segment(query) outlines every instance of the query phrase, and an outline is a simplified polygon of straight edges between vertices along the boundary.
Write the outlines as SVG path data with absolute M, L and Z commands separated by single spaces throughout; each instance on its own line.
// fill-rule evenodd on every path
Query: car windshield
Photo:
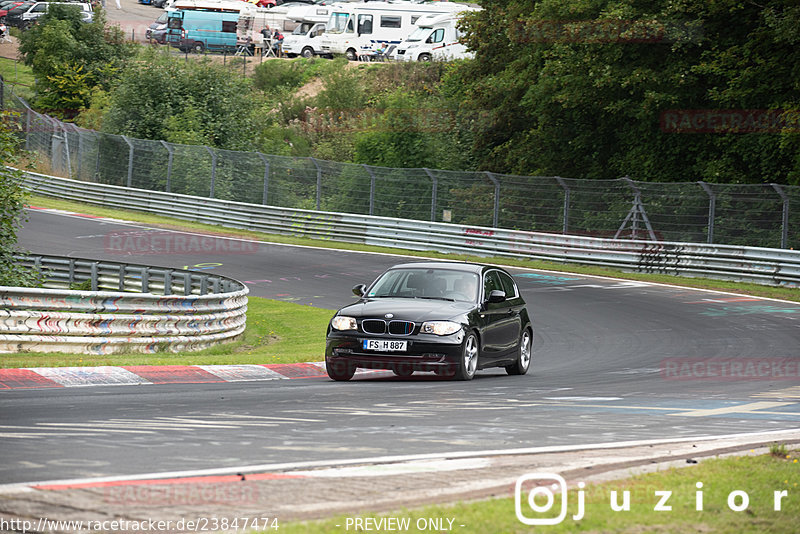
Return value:
M 367 294 L 371 298 L 408 298 L 437 299 L 468 302 L 477 302 L 478 284 L 478 276 L 474 273 L 438 268 L 402 268 L 391 270 L 385 273 L 372 285 Z
M 413 31 L 409 35 L 406 40 L 409 42 L 416 42 L 424 40 L 427 37 L 431 30 L 431 27 L 419 27 Z

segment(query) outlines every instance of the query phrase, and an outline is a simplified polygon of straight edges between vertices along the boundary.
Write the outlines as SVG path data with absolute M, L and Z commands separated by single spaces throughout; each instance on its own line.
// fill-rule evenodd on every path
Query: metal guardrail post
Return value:
M 322 172 L 321 168 L 315 159 L 315 158 L 311 157 L 310 160 L 316 168 L 317 172 L 316 197 L 316 210 L 318 211 L 320 210 L 321 200 Z
M 98 262 L 92 262 L 90 268 L 91 291 L 98 291 L 99 282 L 98 279 Z
M 436 220 L 436 208 L 438 200 L 438 178 L 434 175 L 430 169 L 425 168 L 423 169 L 432 181 L 432 190 L 431 209 L 431 213 L 430 220 L 435 223 Z
M 171 192 L 171 176 L 173 167 L 174 155 L 174 151 L 170 144 L 162 140 L 160 142 L 168 152 L 168 159 L 167 172 L 166 183 L 165 188 L 166 192 Z
M 149 267 L 143 267 L 141 274 L 141 293 L 149 293 L 149 285 L 150 271 Z
M 128 144 L 129 148 L 129 156 L 127 178 L 127 187 L 132 187 L 133 162 L 134 152 L 134 146 L 130 140 L 126 136 L 122 135 L 122 139 Z
M 494 195 L 493 214 L 493 219 L 492 226 L 497 228 L 499 219 L 499 212 L 500 190 L 500 184 L 498 179 L 494 175 L 494 174 L 486 170 L 485 173 L 490 180 L 494 183 L 495 187 Z
M 215 185 L 216 181 L 217 159 L 217 153 L 211 148 L 207 146 L 204 146 L 211 156 L 212 157 L 211 178 L 209 198 L 215 198 Z
M 363 166 L 366 170 L 370 176 L 370 183 L 369 206 L 369 215 L 374 215 L 374 204 L 375 194 L 376 178 L 373 171 L 368 165 L 364 164 Z
M 699 181 L 698 183 L 703 189 L 709 197 L 708 224 L 707 239 L 707 244 L 712 244 L 714 236 L 715 224 L 716 194 L 707 182 Z
M 270 163 L 266 156 L 260 152 L 256 152 L 256 153 L 262 161 L 265 167 L 263 186 L 262 204 L 267 206 L 268 202 L 269 184 Z
M 568 234 L 569 224 L 569 213 L 571 193 L 570 189 L 563 178 L 559 177 L 555 177 L 555 179 L 565 192 L 564 200 L 563 213 L 563 227 L 562 234 Z
M 784 249 L 788 248 L 788 236 L 789 214 L 789 198 L 788 196 L 780 185 L 773 183 L 771 185 L 780 196 L 782 200 L 782 213 L 781 236 L 781 248 Z
M 126 266 L 122 265 L 117 268 L 118 270 L 118 288 L 120 292 L 125 291 L 125 284 L 126 270 L 127 272 Z
M 167 269 L 164 273 L 164 290 L 163 294 L 166 296 L 172 295 L 172 283 L 173 279 L 172 274 L 172 270 Z

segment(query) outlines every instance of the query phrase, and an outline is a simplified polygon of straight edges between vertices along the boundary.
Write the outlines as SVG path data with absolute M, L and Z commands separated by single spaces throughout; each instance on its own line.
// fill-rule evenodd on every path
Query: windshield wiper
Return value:
M 414 298 L 418 298 L 422 299 L 443 300 L 455 302 L 455 299 L 447 297 L 439 296 L 420 296 Z

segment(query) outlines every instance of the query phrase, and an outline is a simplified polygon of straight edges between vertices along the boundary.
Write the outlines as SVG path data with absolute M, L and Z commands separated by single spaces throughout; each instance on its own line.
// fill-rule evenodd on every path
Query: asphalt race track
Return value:
M 461 451 L 472 451 L 760 432 L 800 428 L 800 305 L 682 288 L 544 272 L 513 270 L 534 315 L 535 339 L 532 373 L 512 378 L 500 370 L 483 371 L 470 383 L 448 382 L 423 373 L 408 379 L 371 377 L 338 384 L 323 378 L 236 383 L 0 390 L 0 484 L 87 477 L 235 467 L 247 465 Z M 122 254 L 109 248 L 122 233 L 134 233 L 147 244 L 167 232 L 102 220 L 33 210 L 20 235 L 21 244 L 34 252 L 212 270 L 248 282 L 252 295 L 330 309 L 352 302 L 351 286 L 370 281 L 387 266 L 403 261 L 401 257 L 265 244 L 235 245 L 218 238 L 203 252 L 180 247 L 155 254 L 134 246 Z

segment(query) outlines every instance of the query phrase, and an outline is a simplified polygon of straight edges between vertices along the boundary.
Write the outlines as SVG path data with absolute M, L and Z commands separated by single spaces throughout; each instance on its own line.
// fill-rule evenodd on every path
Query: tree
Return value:
M 37 98 L 35 105 L 51 114 L 72 118 L 81 110 L 89 106 L 92 91 L 108 89 L 113 83 L 121 67 L 134 54 L 134 45 L 125 41 L 122 30 L 118 27 L 107 27 L 105 15 L 101 8 L 96 11 L 92 22 L 82 22 L 80 11 L 67 5 L 51 4 L 47 11 L 33 27 L 21 34 L 19 50 L 26 65 L 30 65 L 36 80 Z
M 22 187 L 22 173 L 6 166 L 15 163 L 14 151 L 18 143 L 18 138 L 13 134 L 16 123 L 7 111 L 0 118 L 0 286 L 34 286 L 39 284 L 40 278 L 38 274 L 22 267 L 13 257 L 22 252 L 17 245 L 17 237 L 16 232 L 23 218 L 26 193 Z
M 249 149 L 254 133 L 255 125 L 252 117 L 256 102 L 248 90 L 248 82 L 236 76 L 231 76 L 230 71 L 209 61 L 184 62 L 150 49 L 124 68 L 116 85 L 108 94 L 108 107 L 103 119 L 102 130 L 109 133 L 127 135 L 138 139 L 167 140 L 188 143 L 201 142 L 217 148 L 235 149 Z
M 460 84 L 463 107 L 483 117 L 473 124 L 473 150 L 482 169 L 521 174 L 552 174 L 581 178 L 615 178 L 623 175 L 658 181 L 774 182 L 795 184 L 800 181 L 798 125 L 747 133 L 741 131 L 671 131 L 662 124 L 665 112 L 672 110 L 779 110 L 795 114 L 800 104 L 800 7 L 788 0 L 753 2 L 688 0 L 644 2 L 629 0 L 564 1 L 560 0 L 484 0 L 483 11 L 465 16 L 467 40 L 477 57 L 454 72 L 450 84 Z

